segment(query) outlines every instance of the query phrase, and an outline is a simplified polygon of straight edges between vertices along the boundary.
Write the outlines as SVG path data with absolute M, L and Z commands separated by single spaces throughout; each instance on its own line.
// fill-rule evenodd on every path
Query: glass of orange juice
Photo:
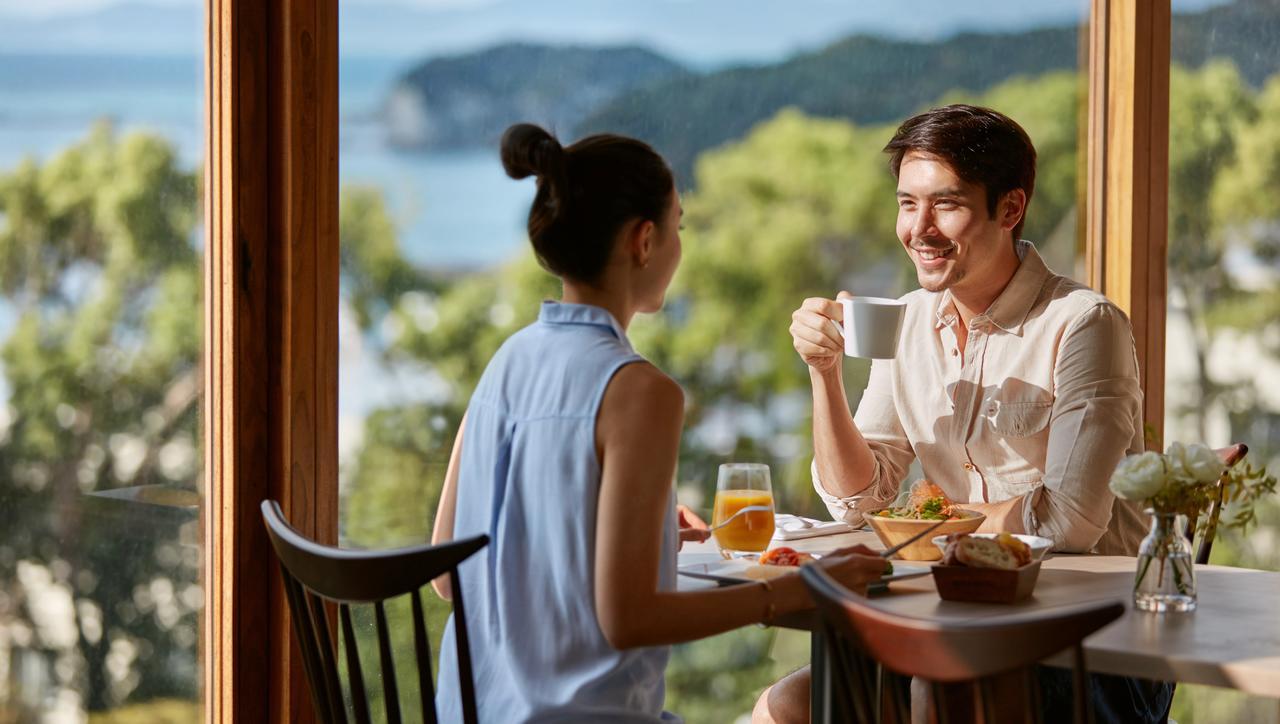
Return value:
M 757 555 L 767 548 L 775 530 L 773 502 L 769 466 L 757 463 L 730 463 L 720 465 L 714 506 L 712 526 L 718 525 L 746 506 L 768 506 L 768 511 L 755 511 L 744 513 L 717 530 L 713 534 L 722 551 L 729 555 L 740 556 Z

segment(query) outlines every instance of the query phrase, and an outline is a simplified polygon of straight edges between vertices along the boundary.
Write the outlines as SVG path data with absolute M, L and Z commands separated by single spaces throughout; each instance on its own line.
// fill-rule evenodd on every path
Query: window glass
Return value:
M 991 3 L 852 3 L 715 0 L 693 3 L 459 2 L 411 7 L 368 1 L 341 4 L 341 140 L 343 277 L 340 340 L 341 540 L 348 545 L 377 547 L 427 541 L 453 436 L 476 381 L 500 342 L 536 317 L 539 300 L 559 295 L 557 282 L 537 266 L 523 228 L 535 185 L 506 179 L 498 157 L 497 138 L 514 121 L 533 121 L 551 128 L 566 142 L 599 130 L 633 135 L 653 144 L 675 168 L 686 213 L 683 262 L 662 314 L 635 320 L 630 333 L 637 349 L 683 384 L 689 400 L 678 475 L 679 498 L 709 518 L 718 464 L 729 460 L 768 462 L 782 510 L 826 516 L 809 482 L 810 436 L 808 377 L 787 333 L 791 313 L 806 297 L 838 292 L 901 295 L 917 285 L 894 233 L 895 187 L 882 148 L 902 119 L 931 106 L 961 101 L 993 106 L 1022 122 L 1040 151 L 1039 177 L 1023 236 L 1034 241 L 1055 270 L 1080 277 L 1082 236 L 1077 210 L 1083 181 L 1088 2 L 1080 0 L 1007 6 Z M 668 707 L 693 721 L 721 721 L 748 712 L 761 687 L 807 658 L 807 638 L 753 627 L 677 649 L 669 670 Z M 853 405 L 866 382 L 867 363 L 849 359 L 846 376 Z M 435 635 L 448 608 L 433 601 Z
M 1248 462 L 1273 469 L 1280 450 L 1280 398 L 1273 383 L 1280 375 L 1280 148 L 1280 3 L 1239 1 L 1200 9 L 1175 1 L 1171 41 L 1169 185 L 1169 227 L 1164 442 L 1204 442 L 1214 447 L 1240 442 L 1249 445 Z M 1280 504 L 1268 499 L 1258 507 L 1258 522 L 1246 532 L 1219 529 L 1211 563 L 1280 570 L 1280 548 L 1275 544 L 1280 526 Z M 1179 687 L 1173 717 L 1180 721 L 1277 721 L 1274 701 L 1206 687 Z
M 199 524 L 202 454 L 200 447 L 202 243 L 199 186 L 202 151 L 203 5 L 195 0 L 150 5 L 70 0 L 56 3 L 0 2 L 0 722 L 194 722 L 202 719 L 199 639 L 201 539 Z

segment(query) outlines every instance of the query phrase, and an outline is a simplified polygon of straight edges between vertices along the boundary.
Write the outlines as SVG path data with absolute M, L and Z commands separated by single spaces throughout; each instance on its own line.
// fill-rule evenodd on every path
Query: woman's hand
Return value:
M 864 545 L 860 545 L 833 551 L 815 562 L 847 588 L 864 595 L 868 584 L 880 578 L 886 570 L 887 561 L 876 552 Z
M 820 373 L 826 373 L 838 368 L 842 360 L 844 342 L 842 333 L 843 307 L 838 301 L 822 298 L 810 298 L 805 300 L 800 308 L 793 313 L 790 329 L 794 347 L 806 364 L 812 369 Z M 841 292 L 838 298 L 852 296 L 847 292 Z
M 685 541 L 700 542 L 707 540 L 711 534 L 706 522 L 688 507 L 682 504 L 677 504 L 677 511 L 679 530 L 679 542 L 682 546 Z

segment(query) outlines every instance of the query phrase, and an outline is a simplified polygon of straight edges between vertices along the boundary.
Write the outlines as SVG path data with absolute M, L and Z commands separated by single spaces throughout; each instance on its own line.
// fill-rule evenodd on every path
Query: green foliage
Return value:
M 1077 242 L 1075 206 L 1084 193 L 1082 185 L 1084 162 L 1082 134 L 1087 106 L 1087 80 L 1082 73 L 1071 71 L 1056 71 L 1037 76 L 1017 76 L 977 96 L 961 92 L 952 92 L 939 101 L 939 105 L 966 102 L 1001 110 L 1012 116 L 1027 132 L 1037 151 L 1037 171 L 1036 184 L 1022 234 L 1024 238 L 1034 240 L 1051 267 L 1063 274 L 1071 274 L 1076 254 Z
M 1082 27 L 1068 26 L 1011 33 L 963 33 L 934 42 L 855 35 L 775 64 L 729 68 L 701 75 L 678 75 L 616 98 L 595 111 L 577 126 L 577 132 L 614 131 L 646 139 L 667 156 L 681 177 L 686 178 L 700 155 L 725 143 L 732 143 L 785 108 L 795 107 L 810 115 L 841 119 L 861 125 L 897 122 L 928 105 L 951 101 L 946 92 L 960 87 L 976 95 L 1021 75 L 1032 79 L 1081 68 Z M 1255 87 L 1280 70 L 1280 54 L 1275 53 L 1275 39 L 1280 33 L 1280 6 L 1269 0 L 1239 0 L 1194 13 L 1178 13 L 1173 24 L 1172 58 L 1177 65 L 1194 69 L 1214 61 L 1231 63 L 1249 84 Z M 1031 98 L 1012 95 L 999 106 L 1020 119 L 1047 110 Z M 1067 108 L 1067 115 L 1078 116 L 1078 108 Z
M 778 678 L 770 653 L 777 634 L 774 630 L 757 627 L 749 627 L 691 644 L 674 647 L 668 666 L 666 707 L 691 722 L 732 722 L 740 715 L 749 713 L 758 693 Z
M 459 418 L 451 419 L 425 405 L 415 405 L 374 411 L 365 420 L 365 442 L 360 449 L 355 464 L 360 471 L 358 484 L 343 491 L 341 506 L 343 513 L 342 544 L 368 548 L 387 548 L 423 542 L 430 539 L 430 526 L 441 489 L 448 452 Z
M 449 404 L 464 407 L 488 360 L 509 335 L 537 318 L 540 301 L 559 296 L 560 283 L 542 270 L 531 255 L 527 254 L 493 273 L 470 275 L 454 280 L 439 297 L 407 295 L 400 298 L 392 313 L 396 333 L 389 346 L 388 355 L 391 359 L 420 361 L 428 364 L 453 386 L 454 395 Z
M 1251 724 L 1261 724 L 1278 721 L 1275 698 L 1250 695 L 1235 690 L 1218 687 L 1177 684 L 1169 721 L 1181 724 L 1218 724 L 1222 722 L 1247 722 Z
M 1275 222 L 1280 221 L 1280 201 L 1272 190 L 1280 187 L 1280 125 L 1273 120 L 1280 117 L 1280 74 L 1269 80 L 1261 92 L 1245 105 L 1246 115 L 1243 123 L 1236 130 L 1238 152 L 1233 165 L 1225 169 L 1214 187 L 1211 202 L 1212 215 L 1219 229 L 1235 231 L 1244 234 L 1248 240 L 1257 246 L 1259 254 L 1264 260 L 1273 262 L 1280 257 L 1280 233 L 1275 230 Z
M 646 139 L 667 156 L 681 178 L 686 178 L 701 155 L 722 145 L 735 143 L 757 126 L 767 121 L 791 106 L 807 115 L 831 118 L 859 125 L 895 124 L 911 114 L 935 104 L 950 91 L 961 87 L 973 96 L 1021 74 L 1032 76 L 1078 67 L 1079 29 L 1071 26 L 1012 33 L 963 33 L 940 41 L 927 43 L 861 35 L 850 36 L 814 52 L 802 53 L 778 64 L 724 69 L 701 76 L 678 76 L 620 96 L 588 117 L 576 127 L 580 133 L 612 131 Z M 1008 108 L 1016 114 L 1032 106 L 1020 102 Z
M 769 415 L 770 404 L 808 388 L 808 376 L 786 333 L 791 313 L 805 297 L 830 296 L 844 286 L 855 287 L 856 272 L 888 270 L 893 277 L 903 275 L 891 213 L 882 213 L 895 188 L 879 150 L 883 131 L 860 130 L 844 122 L 808 118 L 795 111 L 785 111 L 738 143 L 707 154 L 698 165 L 698 190 L 685 196 L 684 258 L 668 295 L 668 313 L 635 321 L 631 335 L 638 349 L 681 383 L 687 391 L 686 423 L 693 430 L 716 413 L 734 412 L 736 420 L 757 426 L 756 431 L 728 424 L 728 436 L 718 442 L 703 442 L 695 435 L 684 436 L 681 477 L 710 493 L 716 465 L 728 457 L 760 458 L 775 465 L 775 485 L 784 504 L 815 512 L 804 469 L 795 453 L 779 456 L 769 447 L 775 438 L 796 433 L 801 419 Z M 850 377 L 855 384 L 866 371 L 857 369 Z M 765 416 L 749 422 L 753 411 Z
M 98 124 L 88 137 L 43 164 L 28 160 L 0 178 L 0 284 L 16 320 L 0 351 L 9 390 L 7 424 L 0 440 L 0 531 L 0 589 L 20 592 L 0 613 L 6 622 L 28 622 L 50 595 L 74 605 L 70 642 L 50 629 L 36 628 L 31 648 L 48 656 L 71 654 L 75 667 L 54 669 L 61 685 L 69 685 L 79 669 L 88 710 L 98 711 L 126 700 L 197 697 L 196 661 L 199 560 L 194 525 L 128 510 L 87 494 L 128 485 L 160 483 L 193 489 L 197 483 L 198 366 L 201 347 L 199 253 L 192 238 L 197 215 L 196 174 L 180 169 L 173 146 L 148 134 L 117 135 L 109 124 Z M 122 645 L 138 652 L 122 671 L 109 672 L 108 656 Z M 49 586 L 18 584 L 22 570 L 47 572 Z
M 405 259 L 400 252 L 395 228 L 380 190 L 365 186 L 346 186 L 341 194 L 339 208 L 340 263 L 343 295 L 353 309 L 361 327 L 366 329 L 382 318 L 400 297 L 409 293 L 429 293 L 437 290 L 440 284 Z
M 1255 334 L 1256 342 L 1273 355 L 1279 353 L 1275 310 L 1280 310 L 1280 287 L 1275 282 L 1275 273 L 1264 265 L 1276 259 L 1280 202 L 1265 184 L 1280 176 L 1280 156 L 1271 145 L 1277 137 L 1276 111 L 1280 106 L 1280 75 L 1268 83 L 1260 93 L 1249 88 L 1231 63 L 1213 62 L 1194 72 L 1175 66 L 1171 71 L 1169 247 L 1168 282 L 1171 318 L 1183 317 L 1191 327 L 1191 348 L 1180 351 L 1194 363 L 1194 384 L 1180 409 L 1169 409 L 1174 416 L 1191 419 L 1201 440 L 1207 437 L 1207 415 L 1220 405 L 1235 416 L 1248 415 L 1262 421 L 1256 401 L 1263 395 L 1257 380 L 1243 378 L 1231 380 L 1214 379 L 1208 366 L 1209 352 L 1243 329 Z M 1230 271 L 1242 263 L 1250 267 L 1244 275 Z
M 88 719 L 89 724 L 193 724 L 205 720 L 203 709 L 199 701 L 164 699 L 156 699 L 143 703 L 124 706 L 109 711 L 90 715 Z
M 809 378 L 787 335 L 791 313 L 806 296 L 831 296 L 842 287 L 858 293 L 898 294 L 914 284 L 912 269 L 895 235 L 894 181 L 881 148 L 892 134 L 893 126 L 865 127 L 785 109 L 736 142 L 705 153 L 697 160 L 696 190 L 684 195 L 683 259 L 662 314 L 635 319 L 629 334 L 637 349 L 685 386 L 687 431 L 682 440 L 679 477 L 683 497 L 710 501 L 716 466 L 727 459 L 760 460 L 773 466 L 775 493 L 783 509 L 824 515 L 809 482 Z M 447 399 L 377 412 L 366 421 L 363 446 L 344 486 L 344 537 L 354 544 L 380 546 L 425 540 L 457 421 L 490 356 L 509 335 L 535 318 L 540 300 L 557 295 L 558 283 L 527 253 L 501 269 L 449 280 L 436 289 L 387 296 L 386 359 L 426 365 L 450 387 Z M 1024 121 L 1039 150 L 1042 168 L 1026 234 L 1052 236 L 1066 259 L 1074 259 L 1073 213 L 1077 186 L 1080 77 L 1061 72 L 1042 79 L 1017 78 L 982 95 L 955 92 L 946 99 L 1033 109 Z M 668 671 L 669 705 L 694 721 L 721 721 L 749 711 L 757 692 L 784 672 L 769 647 L 775 633 L 751 629 L 677 647 Z M 856 404 L 869 370 L 865 361 L 850 360 L 845 374 L 851 402 Z M 386 232 L 379 214 L 367 211 L 350 219 L 375 234 Z M 778 659 L 795 668 L 805 657 L 792 651 Z
M 161 698 L 195 699 L 195 598 L 187 596 L 199 576 L 193 528 L 173 526 L 156 535 L 104 517 L 85 493 L 150 481 L 197 488 L 199 465 L 166 465 L 174 450 L 193 449 L 198 438 L 200 251 L 194 233 L 198 211 L 196 174 L 180 169 L 171 146 L 149 135 L 119 136 L 105 125 L 46 163 L 28 161 L 0 176 L 0 289 L 12 306 L 15 321 L 0 351 L 11 396 L 0 435 L 0 530 L 0 582 L 14 591 L 20 562 L 37 564 L 76 603 L 75 651 L 84 681 L 61 683 L 88 691 L 94 711 L 129 701 L 143 707 L 117 713 L 163 721 Z M 680 491 L 709 500 L 716 463 L 733 458 L 770 462 L 782 508 L 821 513 L 809 486 L 808 377 L 786 334 L 790 314 L 804 297 L 849 291 L 898 294 L 913 282 L 893 231 L 893 183 L 880 150 L 893 127 L 814 117 L 832 109 L 798 104 L 804 111 L 777 106 L 750 117 L 743 136 L 698 156 L 695 189 L 686 196 L 685 258 L 662 315 L 635 321 L 631 335 L 638 348 L 687 388 L 689 426 L 681 450 Z M 466 401 L 492 354 L 510 334 L 534 319 L 540 300 L 557 295 L 559 285 L 527 254 L 499 270 L 453 278 L 430 275 L 404 259 L 383 200 L 372 189 L 350 188 L 342 193 L 342 293 L 387 363 L 427 367 L 447 391 L 436 399 L 381 408 L 365 419 L 362 445 L 343 479 L 342 540 L 351 546 L 388 547 L 427 540 L 448 456 Z M 1253 387 L 1210 380 L 1202 358 L 1226 328 L 1274 332 L 1280 300 L 1276 285 L 1243 289 L 1223 261 L 1241 248 L 1264 262 L 1280 258 L 1280 201 L 1269 190 L 1280 184 L 1280 79 L 1255 92 L 1229 64 L 1211 64 L 1194 71 L 1175 68 L 1171 92 L 1170 287 L 1193 323 L 1201 366 L 1199 415 L 1215 400 L 1227 403 L 1239 430 L 1272 420 Z M 1074 207 L 1079 190 L 1081 77 L 1064 72 L 1011 79 L 980 94 L 934 88 L 910 104 L 964 100 L 1006 109 L 1025 126 L 1040 150 L 1040 174 L 1026 232 L 1059 266 L 1075 258 Z M 723 720 L 748 711 L 760 688 L 806 658 L 793 636 L 753 628 L 676 648 L 669 671 L 669 705 L 694 720 Z M 1275 567 L 1276 507 L 1263 504 L 1251 538 L 1223 531 L 1214 560 Z M 112 680 L 105 664 L 113 641 L 139 647 L 125 683 Z M 412 656 L 406 604 L 391 607 L 399 660 Z M 370 682 L 377 676 L 368 611 L 355 614 Z M 424 596 L 435 649 L 449 606 L 427 592 Z M 852 404 L 865 383 L 866 363 L 849 360 L 846 377 Z M 30 627 L 33 602 L 14 598 L 0 614 Z M 56 650 L 36 632 L 37 648 Z
M 1266 499 L 1275 493 L 1277 482 L 1276 478 L 1268 474 L 1265 466 L 1257 468 L 1242 460 L 1225 475 L 1223 487 L 1223 503 L 1231 507 L 1232 515 L 1227 526 L 1244 530 L 1257 520 L 1256 506 L 1259 501 Z
M 1176 66 L 1171 69 L 1170 92 L 1171 113 L 1170 117 L 1169 192 L 1171 255 L 1170 264 L 1179 271 L 1203 272 L 1203 262 L 1221 251 L 1221 238 L 1210 235 L 1214 218 L 1209 214 L 1211 194 L 1204 193 L 1236 157 L 1236 141 L 1242 129 L 1257 114 L 1254 100 L 1234 67 L 1228 63 L 1215 62 L 1198 71 L 1188 71 Z
M 1247 695 L 1240 692 L 1217 687 L 1184 685 L 1178 684 L 1170 719 L 1183 724 L 1215 724 L 1219 722 L 1277 722 L 1275 698 Z M 1257 526 L 1248 532 L 1230 528 L 1219 528 L 1210 560 L 1210 564 L 1274 571 L 1280 571 L 1280 546 L 1276 536 L 1280 529 L 1280 500 L 1273 497 L 1259 501 L 1256 508 Z

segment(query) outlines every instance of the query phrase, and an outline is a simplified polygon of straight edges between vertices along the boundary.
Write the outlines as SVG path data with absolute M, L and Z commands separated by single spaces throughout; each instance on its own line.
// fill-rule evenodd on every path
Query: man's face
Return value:
M 1018 218 L 1011 223 L 1008 205 L 1002 201 L 994 217 L 988 212 L 985 188 L 960 179 L 948 163 L 934 156 L 915 151 L 908 151 L 900 164 L 897 195 L 898 209 L 896 232 L 915 266 L 921 288 L 934 292 L 950 288 L 955 291 L 984 285 L 992 272 L 999 274 L 995 262 L 1003 253 L 1012 253 L 1011 231 Z

